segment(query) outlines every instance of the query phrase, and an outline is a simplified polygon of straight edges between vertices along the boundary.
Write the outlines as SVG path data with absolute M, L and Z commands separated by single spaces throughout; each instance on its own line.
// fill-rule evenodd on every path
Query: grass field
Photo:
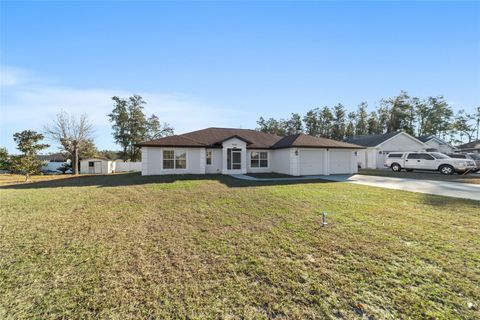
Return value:
M 92 176 L 8 185 L 0 186 L 0 319 L 73 319 L 106 318 L 110 319 L 173 318 L 208 319 L 214 318 L 341 319 L 363 318 L 376 319 L 480 319 L 480 202 L 332 182 L 311 182 L 276 184 L 234 180 L 224 176 L 186 177 L 142 177 L 135 173 L 108 176 Z M 328 211 L 328 226 L 321 227 L 321 210 Z

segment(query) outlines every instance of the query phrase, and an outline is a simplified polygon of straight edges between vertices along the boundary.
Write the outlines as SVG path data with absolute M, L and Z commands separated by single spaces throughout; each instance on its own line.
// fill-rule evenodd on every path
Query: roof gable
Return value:
M 395 131 L 397 132 L 392 132 L 383 134 L 373 135 L 369 135 L 355 136 L 346 140 L 346 142 L 355 144 L 360 145 L 366 147 L 378 147 L 383 144 L 399 135 L 403 135 L 407 137 L 421 145 L 426 145 L 421 141 L 405 132 L 399 131 Z
M 373 135 L 365 135 L 355 136 L 344 140 L 348 143 L 350 143 L 366 147 L 375 147 L 392 138 L 401 133 L 399 132 L 391 132 L 389 133 Z
M 141 143 L 138 146 L 153 146 L 176 147 L 205 147 L 216 148 L 220 147 L 224 141 L 234 138 L 247 142 L 248 148 L 255 149 L 270 149 L 296 147 L 333 148 L 363 148 L 360 146 L 356 145 L 324 138 L 315 137 L 303 134 L 299 134 L 282 137 L 267 133 L 249 129 L 219 128 L 208 128 L 201 130 L 195 131 L 179 135 L 175 135 Z
M 357 145 L 320 137 L 315 137 L 301 133 L 296 135 L 286 136 L 271 147 L 275 149 L 294 147 L 317 148 L 343 148 L 358 149 L 362 149 L 362 147 Z

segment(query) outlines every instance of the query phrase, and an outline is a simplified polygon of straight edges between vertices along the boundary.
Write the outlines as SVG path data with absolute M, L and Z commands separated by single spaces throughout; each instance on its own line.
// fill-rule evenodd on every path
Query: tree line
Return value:
M 282 136 L 300 133 L 337 140 L 343 140 L 352 136 L 378 134 L 400 131 L 404 131 L 414 136 L 429 135 L 435 135 L 454 143 L 462 143 L 465 137 L 468 142 L 478 138 L 480 123 L 480 106 L 476 109 L 475 113 L 470 114 L 461 109 L 456 114 L 443 96 L 421 98 L 409 96 L 407 92 L 403 91 L 393 98 L 381 99 L 379 104 L 375 109 L 370 111 L 366 102 L 361 102 L 354 111 L 348 112 L 345 106 L 340 103 L 332 107 L 315 108 L 308 111 L 303 116 L 298 113 L 292 113 L 289 119 L 259 118 L 257 130 Z
M 107 116 L 112 123 L 113 138 L 123 149 L 119 152 L 110 150 L 98 151 L 93 141 L 93 127 L 86 114 L 82 114 L 78 117 L 62 111 L 56 115 L 55 119 L 43 127 L 43 132 L 39 133 L 32 130 L 25 130 L 14 134 L 14 140 L 21 155 L 9 155 L 5 148 L 0 148 L 0 169 L 23 173 L 27 182 L 31 175 L 40 173 L 42 162 L 38 158 L 38 152 L 50 146 L 41 142 L 45 137 L 58 145 L 60 150 L 71 162 L 73 174 L 79 174 L 79 159 L 101 156 L 111 159 L 119 158 L 125 161 L 137 161 L 141 160 L 140 148 L 136 145 L 142 141 L 154 139 L 173 134 L 174 130 L 168 123 L 161 123 L 159 119 L 154 113 L 147 117 L 144 111 L 145 100 L 139 95 L 133 95 L 127 98 L 112 97 L 114 104 L 112 112 Z

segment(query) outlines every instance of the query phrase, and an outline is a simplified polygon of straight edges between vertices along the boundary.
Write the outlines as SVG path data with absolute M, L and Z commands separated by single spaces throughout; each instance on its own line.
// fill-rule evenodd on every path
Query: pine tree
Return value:
M 17 144 L 17 148 L 23 155 L 13 157 L 13 169 L 17 171 L 22 172 L 25 176 L 25 182 L 29 181 L 31 175 L 39 173 L 42 165 L 42 162 L 38 159 L 37 155 L 39 151 L 50 146 L 46 144 L 39 143 L 44 137 L 43 135 L 34 131 L 29 130 L 25 130 L 14 134 L 14 140 Z

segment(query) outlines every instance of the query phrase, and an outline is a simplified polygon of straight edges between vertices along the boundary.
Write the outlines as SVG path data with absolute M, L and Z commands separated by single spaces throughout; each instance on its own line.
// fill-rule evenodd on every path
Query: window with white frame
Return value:
M 182 150 L 163 150 L 163 169 L 186 169 L 186 151 Z
M 211 150 L 207 150 L 206 153 L 206 165 L 211 165 L 212 163 L 212 152 Z
M 251 154 L 251 162 L 250 167 L 253 168 L 267 168 L 268 166 L 268 152 L 264 151 L 252 151 Z

